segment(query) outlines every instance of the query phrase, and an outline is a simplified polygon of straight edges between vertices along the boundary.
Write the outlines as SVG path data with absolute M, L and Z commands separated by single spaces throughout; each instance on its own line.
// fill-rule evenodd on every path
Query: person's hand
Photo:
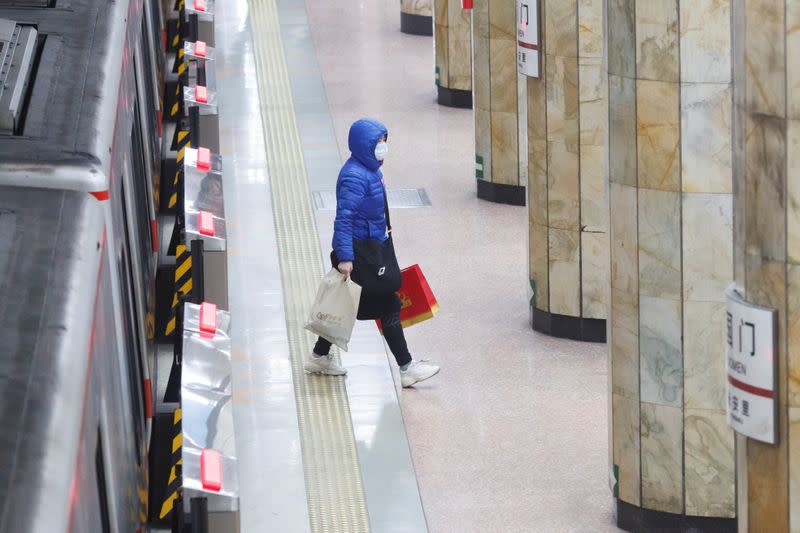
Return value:
M 353 262 L 348 261 L 346 262 L 341 262 L 338 264 L 338 268 L 339 272 L 343 274 L 345 277 L 349 277 L 353 270 Z

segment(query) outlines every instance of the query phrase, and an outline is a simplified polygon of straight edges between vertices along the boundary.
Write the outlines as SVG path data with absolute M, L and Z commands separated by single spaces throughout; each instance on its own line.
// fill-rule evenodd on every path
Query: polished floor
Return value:
M 390 130 L 390 152 L 383 171 L 389 188 L 425 188 L 433 206 L 392 211 L 394 234 L 401 264 L 420 263 L 442 307 L 437 318 L 406 330 L 413 356 L 440 362 L 442 374 L 413 390 L 399 390 L 396 369 L 371 324 L 359 324 L 353 349 L 341 359 L 352 371 L 345 382 L 371 531 L 423 531 L 440 532 L 615 532 L 608 464 L 607 347 L 555 339 L 533 332 L 528 325 L 527 210 L 478 201 L 475 194 L 472 112 L 441 107 L 435 103 L 432 39 L 401 34 L 399 30 L 399 5 L 394 0 L 280 0 L 250 0 L 275 3 L 309 191 L 330 190 L 335 182 L 336 167 L 347 157 L 347 131 L 351 122 L 364 115 L 384 120 Z M 261 117 L 255 116 L 221 130 L 226 166 L 226 209 L 231 219 L 231 308 L 239 323 L 234 328 L 236 423 L 243 486 L 242 511 L 243 532 L 260 531 L 278 513 L 287 531 L 309 531 L 308 494 L 304 485 L 302 443 L 292 382 L 292 358 L 286 316 L 285 287 L 281 287 L 267 150 L 261 137 Z M 244 116 L 258 97 L 249 31 L 254 23 L 244 0 L 226 2 L 220 13 L 227 18 L 218 46 L 238 46 L 223 59 L 222 119 L 229 107 Z M 332 231 L 333 211 L 319 210 L 316 214 L 321 263 Z

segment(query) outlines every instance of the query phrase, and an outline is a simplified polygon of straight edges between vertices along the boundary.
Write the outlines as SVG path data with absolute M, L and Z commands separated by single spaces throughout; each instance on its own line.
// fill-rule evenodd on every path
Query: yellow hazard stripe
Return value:
M 180 287 L 178 292 L 182 293 L 183 294 L 187 294 L 191 293 L 193 287 L 191 278 L 189 278 L 186 282 L 185 284 Z
M 176 317 L 172 317 L 168 322 L 165 329 L 165 335 L 167 336 L 171 335 L 174 331 L 176 326 Z
M 171 44 L 175 47 L 177 47 L 179 43 L 180 39 L 180 37 L 177 33 L 173 39 L 173 43 Z
M 191 260 L 191 255 L 189 258 L 182 262 L 176 270 L 175 275 L 175 281 L 181 280 L 186 273 L 190 270 L 192 265 Z
M 184 139 L 188 137 L 189 133 L 189 131 L 179 130 L 177 134 L 177 138 L 179 143 L 183 141 Z
M 169 209 L 170 208 L 174 207 L 177 202 L 177 193 L 173 193 L 173 194 L 170 198 L 170 200 L 168 204 Z
M 185 71 L 185 65 L 182 61 L 178 66 L 178 70 L 177 71 L 178 75 L 182 75 Z
M 185 146 L 181 146 L 177 153 L 176 160 L 176 162 L 180 163 L 183 159 L 185 154 Z
M 162 519 L 166 517 L 173 509 L 174 503 L 178 495 L 178 491 L 176 490 L 166 499 L 162 505 L 161 510 L 159 517 Z
M 182 433 L 178 433 L 173 439 L 172 448 L 172 453 L 174 453 L 180 449 L 182 445 Z
M 182 411 L 179 407 L 177 410 L 176 408 L 173 414 L 173 425 L 177 425 L 182 419 Z
M 179 110 L 180 106 L 179 102 L 176 102 L 172 107 L 170 111 L 171 115 L 172 116 L 176 116 Z

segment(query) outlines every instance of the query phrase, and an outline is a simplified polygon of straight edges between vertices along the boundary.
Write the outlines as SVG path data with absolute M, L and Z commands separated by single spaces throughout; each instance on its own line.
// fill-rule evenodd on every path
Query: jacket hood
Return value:
M 352 124 L 349 133 L 348 145 L 353 157 L 369 169 L 375 171 L 379 169 L 383 162 L 377 160 L 374 153 L 375 149 L 380 138 L 385 135 L 388 135 L 388 129 L 380 122 L 373 119 L 361 119 Z

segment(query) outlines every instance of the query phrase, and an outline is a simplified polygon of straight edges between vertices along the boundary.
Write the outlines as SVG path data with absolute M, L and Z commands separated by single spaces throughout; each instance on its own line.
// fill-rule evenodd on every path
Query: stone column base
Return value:
M 477 179 L 477 194 L 478 198 L 496 203 L 500 203 L 518 206 L 525 206 L 527 193 L 524 186 L 509 185 L 487 181 L 482 179 Z
M 531 306 L 531 322 L 533 330 L 555 337 L 581 341 L 606 343 L 606 320 L 576 317 L 550 313 Z
M 617 527 L 632 533 L 650 533 L 659 531 L 681 533 L 737 533 L 737 520 L 733 518 L 700 517 L 681 515 L 645 509 L 617 500 Z
M 431 36 L 433 35 L 433 20 L 432 16 L 417 15 L 401 12 L 401 32 L 414 35 Z
M 446 88 L 448 87 L 437 86 L 438 92 L 438 103 L 441 105 L 458 108 L 472 109 L 472 91 L 466 90 L 454 89 Z

